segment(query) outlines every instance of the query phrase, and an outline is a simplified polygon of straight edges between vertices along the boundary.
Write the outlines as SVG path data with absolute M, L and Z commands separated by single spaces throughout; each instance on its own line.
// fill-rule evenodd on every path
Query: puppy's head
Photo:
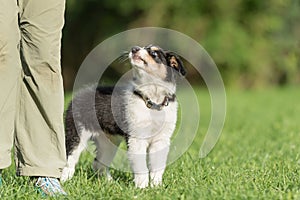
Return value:
M 175 73 L 181 76 L 185 76 L 186 71 L 180 58 L 176 53 L 170 51 L 166 51 L 157 46 L 151 45 L 145 47 L 133 46 L 129 54 L 129 58 L 132 65 L 135 68 L 139 71 L 144 72 L 151 75 L 167 81 L 172 81 Z

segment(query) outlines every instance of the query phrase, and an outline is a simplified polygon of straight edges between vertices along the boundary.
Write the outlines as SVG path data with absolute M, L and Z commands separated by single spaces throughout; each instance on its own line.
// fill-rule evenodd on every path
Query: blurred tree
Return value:
M 242 87 L 258 87 L 272 85 L 299 84 L 300 80 L 300 0 L 272 0 L 268 1 L 254 0 L 234 0 L 230 1 L 222 0 L 217 1 L 193 0 L 176 0 L 152 1 L 134 0 L 130 1 L 92 0 L 67 0 L 66 23 L 63 40 L 63 65 L 66 87 L 69 89 L 77 69 L 89 51 L 104 39 L 126 29 L 147 26 L 155 26 L 173 29 L 188 35 L 200 43 L 206 49 L 218 66 L 226 83 L 231 86 Z M 193 70 L 189 75 L 191 79 L 197 76 Z M 115 69 L 111 73 L 120 73 Z

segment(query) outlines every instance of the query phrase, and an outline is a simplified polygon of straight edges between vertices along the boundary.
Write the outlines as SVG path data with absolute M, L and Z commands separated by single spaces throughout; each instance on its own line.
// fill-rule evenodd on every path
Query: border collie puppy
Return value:
M 140 47 L 136 46 L 132 47 L 130 52 L 125 53 L 132 66 L 132 78 L 125 81 L 122 87 L 102 87 L 100 86 L 83 89 L 75 95 L 66 112 L 65 124 L 67 164 L 63 171 L 61 179 L 63 182 L 72 177 L 75 171 L 75 166 L 79 159 L 80 154 L 86 147 L 89 140 L 95 141 L 96 149 L 96 156 L 93 166 L 95 170 L 106 175 L 111 179 L 108 168 L 114 157 L 122 138 L 126 140 L 128 157 L 134 176 L 135 187 L 144 188 L 149 185 L 154 186 L 162 184 L 162 178 L 166 165 L 170 143 L 170 139 L 175 129 L 177 118 L 176 81 L 177 77 L 182 76 L 186 74 L 183 64 L 178 55 L 173 52 L 164 50 L 158 46 L 150 45 L 145 47 Z

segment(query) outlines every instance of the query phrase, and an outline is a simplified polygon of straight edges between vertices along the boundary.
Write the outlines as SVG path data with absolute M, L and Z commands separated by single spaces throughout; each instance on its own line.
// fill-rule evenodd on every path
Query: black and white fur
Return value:
M 172 52 L 164 50 L 157 46 L 150 45 L 145 47 L 134 46 L 127 55 L 133 68 L 133 75 L 132 79 L 125 83 L 125 87 L 116 88 L 112 87 L 90 87 L 79 92 L 74 98 L 68 108 L 65 120 L 67 164 L 63 171 L 61 179 L 63 181 L 72 178 L 75 171 L 75 166 L 79 159 L 80 154 L 86 148 L 88 140 L 93 140 L 96 146 L 97 152 L 93 166 L 95 170 L 105 174 L 111 179 L 107 164 L 111 163 L 117 150 L 122 138 L 125 138 L 128 150 L 128 156 L 134 175 L 134 180 L 136 187 L 143 188 L 147 187 L 150 181 L 151 186 L 155 186 L 162 183 L 162 178 L 166 165 L 169 150 L 170 140 L 175 128 L 177 117 L 177 103 L 175 94 L 176 90 L 176 78 L 186 74 L 183 64 L 178 55 Z

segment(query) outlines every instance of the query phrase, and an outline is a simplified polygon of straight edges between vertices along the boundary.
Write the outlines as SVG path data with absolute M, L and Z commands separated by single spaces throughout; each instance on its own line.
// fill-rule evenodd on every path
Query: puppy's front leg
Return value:
M 155 186 L 163 184 L 162 183 L 162 179 L 163 175 L 166 165 L 170 142 L 169 139 L 163 139 L 165 140 L 160 140 L 151 144 L 149 148 L 149 155 L 150 173 L 151 187 Z
M 128 144 L 128 157 L 134 174 L 134 178 L 135 186 L 139 188 L 145 188 L 148 186 L 149 182 L 149 172 L 147 166 L 147 152 L 148 142 L 142 139 L 130 138 L 129 137 Z

